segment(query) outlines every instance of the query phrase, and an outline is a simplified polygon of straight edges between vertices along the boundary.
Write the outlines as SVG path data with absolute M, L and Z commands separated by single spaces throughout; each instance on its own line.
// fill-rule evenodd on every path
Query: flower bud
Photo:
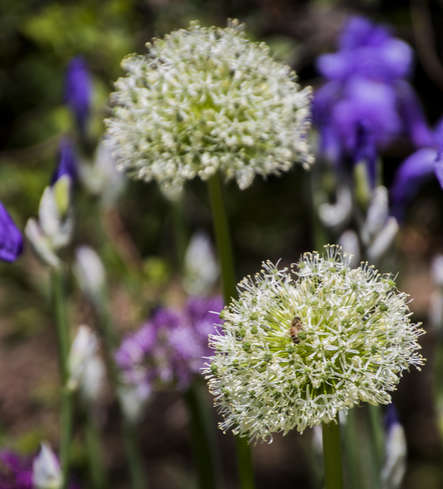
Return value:
M 93 194 L 100 197 L 102 203 L 105 207 L 110 206 L 116 201 L 122 190 L 126 180 L 123 174 L 116 169 L 114 160 L 109 143 L 105 138 L 98 145 L 93 164 L 83 164 L 80 168 L 80 177 L 85 187 Z
M 58 257 L 54 252 L 49 239 L 42 231 L 38 223 L 35 219 L 31 218 L 27 222 L 25 228 L 25 234 L 38 258 L 45 264 L 51 267 L 56 268 L 60 266 L 60 261 Z
M 68 388 L 75 390 L 79 388 L 84 398 L 91 401 L 95 399 L 99 396 L 103 384 L 104 372 L 104 367 L 103 363 L 98 355 L 98 339 L 94 332 L 86 326 L 83 325 L 78 328 L 77 334 L 72 344 L 68 360 L 69 371 Z
M 383 489 L 398 489 L 401 485 L 406 469 L 406 462 L 407 448 L 404 430 L 397 417 L 395 407 L 391 404 L 388 408 L 385 419 L 386 423 L 385 461 L 381 474 L 382 486 Z
M 219 269 L 211 243 L 208 236 L 204 233 L 200 232 L 193 235 L 186 251 L 184 263 L 184 287 L 187 293 L 191 295 L 200 295 L 208 292 L 213 286 L 219 274 Z
M 354 231 L 350 230 L 346 230 L 340 237 L 338 241 L 343 250 L 347 253 L 352 256 L 351 261 L 351 266 L 355 267 L 359 264 L 360 260 L 360 247 L 358 237 Z
M 76 251 L 76 260 L 74 266 L 74 273 L 77 279 L 79 285 L 83 293 L 94 303 L 98 301 L 103 293 L 105 286 L 105 270 L 102 262 L 96 252 L 91 248 L 87 246 L 80 246 Z
M 123 414 L 131 423 L 135 423 L 140 420 L 147 402 L 151 394 L 151 390 L 150 385 L 146 383 L 132 384 L 123 384 L 119 390 L 119 394 L 123 410 Z
M 337 190 L 337 199 L 335 204 L 324 203 L 319 206 L 319 217 L 325 226 L 332 228 L 344 226 L 350 218 L 352 211 L 352 195 L 349 186 L 345 185 L 340 185 Z
M 388 218 L 389 207 L 388 204 L 388 192 L 385 186 L 379 186 L 374 190 L 367 213 L 367 217 L 362 230 L 363 241 L 367 243 L 372 237 L 381 231 Z
M 33 485 L 35 489 L 60 489 L 63 481 L 59 461 L 47 443 L 42 443 L 40 452 L 33 462 L 33 473 L 32 475 Z
M 433 281 L 437 286 L 443 288 L 443 255 L 438 255 L 436 256 L 435 256 L 432 262 L 431 269 L 431 273 Z
M 368 258 L 371 262 L 375 262 L 381 259 L 384 254 L 386 253 L 393 241 L 399 229 L 398 220 L 394 217 L 389 217 L 381 231 L 378 234 L 368 248 L 367 253 Z

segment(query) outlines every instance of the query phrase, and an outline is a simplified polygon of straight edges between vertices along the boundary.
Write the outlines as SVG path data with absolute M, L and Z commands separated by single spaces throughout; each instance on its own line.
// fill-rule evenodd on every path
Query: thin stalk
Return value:
M 318 210 L 320 205 L 325 199 L 323 190 L 318 183 L 320 178 L 319 170 L 314 165 L 308 178 L 310 179 L 311 207 L 311 226 L 312 240 L 315 250 L 321 251 L 328 241 L 326 230 L 322 223 L 318 214 Z
M 179 270 L 183 269 L 183 265 L 186 249 L 186 245 L 187 239 L 186 232 L 185 219 L 183 209 L 183 199 L 179 199 L 178 201 L 172 203 L 172 210 L 174 226 L 175 243 L 177 264 Z
M 222 187 L 219 174 L 215 174 L 208 181 L 209 198 L 212 212 L 214 230 L 219 259 L 221 267 L 222 285 L 224 303 L 227 304 L 237 295 L 236 288 L 235 272 L 232 249 L 227 216 L 224 205 L 222 191 Z M 241 489 L 252 489 L 255 487 L 251 451 L 247 442 L 243 439 L 236 437 L 236 451 L 240 484 Z
M 190 416 L 190 421 L 194 454 L 196 463 L 198 468 L 199 489 L 214 489 L 218 486 L 219 473 L 219 469 L 218 465 L 215 434 L 213 428 L 215 423 L 207 401 L 203 395 L 201 382 L 195 380 L 191 385 L 184 395 Z
M 103 459 L 101 441 L 100 436 L 100 432 L 95 415 L 91 406 L 86 406 L 86 441 L 89 463 L 89 468 L 93 489 L 104 489 L 108 487 L 106 479 L 106 472 Z
M 224 302 L 228 304 L 231 299 L 236 297 L 236 286 L 235 271 L 229 227 L 223 199 L 222 190 L 219 174 L 215 174 L 208 181 L 209 196 L 216 242 L 221 269 L 222 286 Z
M 384 456 L 384 434 L 382 418 L 380 406 L 375 406 L 369 405 L 368 407 L 370 430 L 371 444 L 370 442 L 374 469 L 373 471 L 374 487 L 381 487 L 381 480 L 380 480 Z
M 137 435 L 135 427 L 127 418 L 124 413 L 121 396 L 119 390 L 119 374 L 114 354 L 116 346 L 116 339 L 112 322 L 108 309 L 103 298 L 100 304 L 96 304 L 100 324 L 100 328 L 104 342 L 104 354 L 109 373 L 111 384 L 118 401 L 122 418 L 122 432 L 130 476 L 132 489 L 147 489 L 147 479 L 143 465 L 143 459 L 138 448 Z
M 360 487 L 360 489 L 365 489 L 367 485 L 362 473 L 360 454 L 362 452 L 358 449 L 359 443 L 357 435 L 357 422 L 355 409 L 350 409 L 346 417 L 346 421 L 343 432 L 344 438 L 344 450 L 347 481 L 349 482 L 349 487 L 353 488 Z
M 70 344 L 69 331 L 64 290 L 64 278 L 62 270 L 58 269 L 52 271 L 51 278 L 52 302 L 56 323 L 61 384 L 61 406 L 60 429 L 60 462 L 63 480 L 62 489 L 66 489 L 68 480 L 70 448 L 72 433 L 73 403 L 73 398 L 72 393 L 67 386 L 69 374 L 68 363 L 68 359 Z
M 323 449 L 324 465 L 325 487 L 327 489 L 343 489 L 343 483 L 342 464 L 341 453 L 340 426 L 337 418 L 337 422 L 322 423 Z

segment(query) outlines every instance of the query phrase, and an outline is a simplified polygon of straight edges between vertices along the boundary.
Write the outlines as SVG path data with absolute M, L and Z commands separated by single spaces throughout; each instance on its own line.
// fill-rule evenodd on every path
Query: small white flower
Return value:
M 352 230 L 347 230 L 343 232 L 338 241 L 340 246 L 342 247 L 345 253 L 349 254 L 353 258 L 350 258 L 350 263 L 353 268 L 358 265 L 360 261 L 360 246 L 358 237 L 356 232 Z
M 76 260 L 74 266 L 74 272 L 80 287 L 84 294 L 94 302 L 100 298 L 105 286 L 105 270 L 101 259 L 93 249 L 87 246 L 80 246 L 76 251 Z
M 382 275 L 366 263 L 355 269 L 350 268 L 350 258 L 338 246 L 328 246 L 323 256 L 316 253 L 306 253 L 296 266 L 281 269 L 269 262 L 264 263 L 261 271 L 254 278 L 247 276 L 238 285 L 239 298 L 232 300 L 219 316 L 224 320 L 220 334 L 209 336 L 214 355 L 204 370 L 211 392 L 224 419 L 220 426 L 223 431 L 230 429 L 236 434 L 253 440 L 262 439 L 272 440 L 272 432 L 286 433 L 294 428 L 300 432 L 319 423 L 334 421 L 340 410 L 346 411 L 362 402 L 374 404 L 387 404 L 391 402 L 390 391 L 395 389 L 404 371 L 413 366 L 420 368 L 424 361 L 419 352 L 420 346 L 417 341 L 423 330 L 411 321 L 407 294 L 398 292 L 390 275 Z
M 25 229 L 25 233 L 34 250 L 39 258 L 46 264 L 55 268 L 60 265 L 60 261 L 57 255 L 57 251 L 67 245 L 71 240 L 73 228 L 73 218 L 70 200 L 71 186 L 71 179 L 67 176 L 61 176 L 52 186 L 46 187 L 42 195 L 39 206 L 39 216 L 38 220 L 32 218 L 27 221 Z
M 96 400 L 100 394 L 102 389 L 105 371 L 103 363 L 98 354 L 98 340 L 96 335 L 89 327 L 82 325 L 79 328 L 70 350 L 68 362 L 69 368 L 69 374 L 68 387 L 73 390 L 79 388 L 84 398 L 89 401 Z
M 151 394 L 151 391 L 149 385 L 145 383 L 132 384 L 124 383 L 119 390 L 119 394 L 124 415 L 130 422 L 135 423 L 140 420 L 147 402 Z
M 437 286 L 443 288 L 443 255 L 436 255 L 432 261 L 431 270 L 432 279 Z
M 201 295 L 210 291 L 218 277 L 219 273 L 219 269 L 209 237 L 204 232 L 198 232 L 192 236 L 185 255 L 184 264 L 184 287 L 187 293 L 191 295 Z
M 373 241 L 370 245 L 367 250 L 368 259 L 375 263 L 377 261 L 386 253 L 393 242 L 397 234 L 399 229 L 399 225 L 397 219 L 392 216 L 388 218 L 380 232 L 377 234 Z
M 47 443 L 42 443 L 40 452 L 33 462 L 33 472 L 32 476 L 33 482 L 33 487 L 36 489 L 60 489 L 63 481 L 59 462 L 57 458 Z
M 407 446 L 405 433 L 402 425 L 401 425 L 396 418 L 387 429 L 385 445 L 385 462 L 381 473 L 382 489 L 400 489 L 406 470 Z
M 120 194 L 125 184 L 125 178 L 123 174 L 116 169 L 113 159 L 109 142 L 104 138 L 98 145 L 93 164 L 88 164 L 84 163 L 79 167 L 81 181 L 91 193 L 100 197 L 104 206 L 109 206 L 113 204 Z
M 241 190 L 248 187 L 256 175 L 266 176 L 288 171 L 296 160 L 307 167 L 314 161 L 306 142 L 309 125 L 311 92 L 309 88 L 301 90 L 296 81 L 296 74 L 287 66 L 273 60 L 266 45 L 249 41 L 238 21 L 231 21 L 226 28 L 212 27 L 206 28 L 193 21 L 188 29 L 180 29 L 147 44 L 148 53 L 144 55 L 130 55 L 121 62 L 126 74 L 116 82 L 116 91 L 111 95 L 114 106 L 112 117 L 106 121 L 107 133 L 118 167 L 133 177 L 147 181 L 156 180 L 168 195 L 177 195 L 185 181 L 196 176 L 206 180 L 219 170 L 227 179 L 235 178 Z
M 349 185 L 343 184 L 338 186 L 336 201 L 334 204 L 326 203 L 322 203 L 319 207 L 319 217 L 324 225 L 330 228 L 342 227 L 348 222 L 351 216 L 353 203 L 352 200 L 352 194 Z
M 45 236 L 38 223 L 35 218 L 29 218 L 25 227 L 25 234 L 32 246 L 35 252 L 42 262 L 54 268 L 60 267 L 60 261 L 58 257 L 55 253 L 48 237 Z
M 368 209 L 366 219 L 362 231 L 362 235 L 365 242 L 368 241 L 381 231 L 387 220 L 389 211 L 388 192 L 387 188 L 383 186 L 377 186 L 374 190 Z

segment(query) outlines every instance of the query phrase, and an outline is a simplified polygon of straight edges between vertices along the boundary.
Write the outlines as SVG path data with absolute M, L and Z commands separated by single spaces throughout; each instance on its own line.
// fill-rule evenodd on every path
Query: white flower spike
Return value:
M 408 295 L 397 290 L 391 276 L 379 274 L 376 269 L 364 262 L 354 270 L 350 266 L 350 257 L 337 246 L 326 246 L 323 256 L 315 252 L 304 254 L 297 265 L 281 269 L 269 262 L 265 262 L 261 271 L 254 278 L 247 276 L 238 285 L 239 298 L 233 301 L 220 313 L 224 322 L 219 335 L 211 335 L 210 342 L 215 352 L 204 371 L 210 390 L 224 419 L 220 426 L 223 431 L 232 429 L 233 433 L 254 440 L 260 439 L 271 440 L 274 432 L 286 433 L 295 428 L 300 432 L 315 425 L 334 421 L 339 411 L 346 411 L 362 402 L 374 404 L 387 404 L 392 401 L 389 392 L 395 389 L 404 371 L 413 366 L 419 368 L 425 362 L 419 351 L 418 337 L 424 332 L 419 325 L 411 322 Z

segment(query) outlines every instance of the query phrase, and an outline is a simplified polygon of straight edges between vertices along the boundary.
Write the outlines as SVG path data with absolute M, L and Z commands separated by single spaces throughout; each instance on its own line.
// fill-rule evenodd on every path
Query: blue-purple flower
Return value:
M 204 362 L 203 357 L 209 356 L 211 352 L 208 345 L 208 335 L 215 332 L 215 324 L 221 323 L 218 314 L 223 306 L 221 298 L 205 298 L 195 297 L 188 300 L 181 312 L 167 308 L 159 308 L 148 322 L 143 325 L 138 331 L 125 338 L 116 354 L 116 360 L 122 370 L 125 382 L 144 387 L 147 396 L 153 387 L 174 385 L 180 389 L 186 389 L 195 374 L 199 374 Z
M 381 474 L 382 489 L 388 488 L 391 489 L 399 489 L 406 471 L 406 462 L 407 450 L 406 439 L 403 427 L 400 423 L 395 406 L 390 404 L 385 413 L 385 459 Z
M 10 450 L 4 450 L 0 451 L 0 489 L 38 489 L 44 487 L 60 487 L 55 485 L 50 485 L 51 482 L 55 482 L 54 478 L 50 478 L 53 474 L 54 470 L 59 470 L 57 457 L 48 447 L 46 444 L 42 444 L 42 448 L 39 453 L 34 457 L 30 457 L 22 456 Z M 68 489 L 80 489 L 75 483 L 69 482 Z M 44 485 L 40 484 L 41 480 L 46 480 L 48 484 Z M 48 468 L 48 460 L 50 465 Z
M 403 217 L 406 205 L 415 195 L 418 192 L 420 185 L 434 175 L 436 176 L 442 189 L 443 187 L 443 120 L 442 118 L 436 126 L 432 136 L 434 141 L 429 146 L 420 148 L 403 162 L 399 168 L 396 175 L 391 190 L 392 212 L 399 220 Z
M 432 139 L 417 99 L 412 89 L 404 79 L 410 74 L 412 59 L 412 50 L 406 43 L 392 36 L 388 30 L 360 17 L 353 17 L 346 24 L 340 37 L 338 52 L 320 56 L 317 63 L 318 71 L 329 81 L 316 91 L 313 103 L 313 119 L 320 133 L 320 151 L 328 160 L 337 165 L 362 162 L 366 164 L 371 184 L 375 185 L 376 161 L 379 150 L 385 147 L 401 134 L 408 134 L 417 146 L 426 144 Z
M 70 140 L 64 138 L 60 143 L 58 153 L 58 164 L 52 176 L 51 181 L 51 185 L 52 185 L 63 176 L 68 176 L 73 183 L 77 179 L 78 175 L 77 161 L 73 146 Z
M 21 456 L 9 450 L 2 450 L 0 453 L 0 489 L 32 489 L 32 460 Z
M 85 61 L 80 57 L 75 57 L 70 62 L 67 69 L 65 83 L 65 101 L 75 117 L 76 122 L 81 132 L 84 132 L 89 115 L 91 99 L 91 82 L 89 73 Z
M 15 261 L 22 252 L 23 248 L 23 240 L 22 235 L 9 214 L 1 202 L 0 203 L 0 260 L 11 262 Z

